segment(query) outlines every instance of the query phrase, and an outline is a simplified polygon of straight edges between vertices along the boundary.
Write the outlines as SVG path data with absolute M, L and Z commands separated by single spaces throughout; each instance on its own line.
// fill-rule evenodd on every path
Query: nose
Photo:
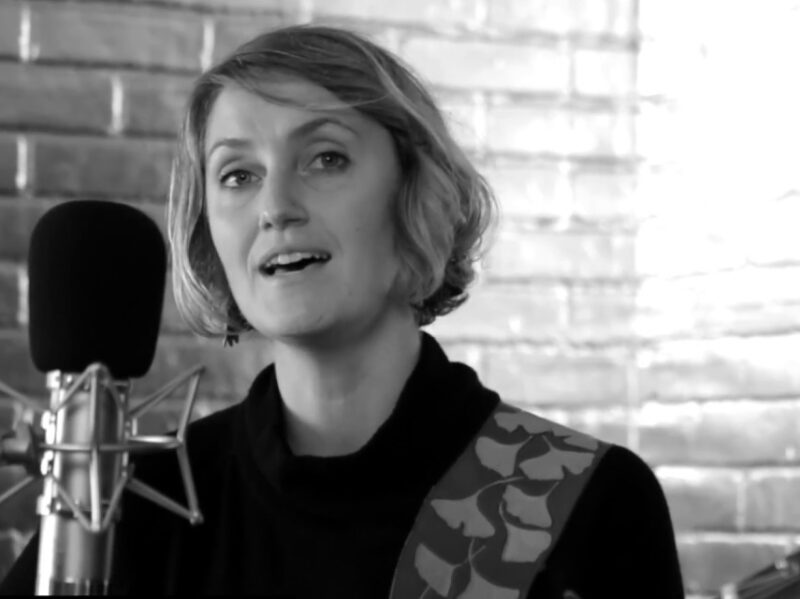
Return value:
M 302 192 L 289 173 L 282 169 L 276 169 L 265 176 L 264 183 L 261 188 L 261 197 L 258 204 L 260 209 L 258 220 L 259 228 L 264 229 L 274 228 L 280 230 L 291 226 L 305 223 L 308 219 L 308 215 L 302 200 Z

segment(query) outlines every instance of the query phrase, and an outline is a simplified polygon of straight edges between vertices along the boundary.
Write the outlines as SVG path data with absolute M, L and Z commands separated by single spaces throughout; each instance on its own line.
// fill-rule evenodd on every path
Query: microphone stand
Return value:
M 26 420 L 0 438 L 0 464 L 23 465 L 28 476 L 0 496 L 1 505 L 40 479 L 44 478 L 43 489 L 37 503 L 37 513 L 41 516 L 36 594 L 108 595 L 113 554 L 114 523 L 121 517 L 119 507 L 123 491 L 127 489 L 197 524 L 202 522 L 189 462 L 185 436 L 203 366 L 189 369 L 131 408 L 128 399 L 130 381 L 115 381 L 105 366 L 96 362 L 79 374 L 52 371 L 47 374 L 47 385 L 50 392 L 50 408 L 42 411 L 36 402 L 0 382 L 0 391 L 25 405 L 27 414 L 41 412 L 41 428 Z M 183 506 L 134 477 L 134 465 L 128 460 L 131 454 L 175 449 L 177 455 L 188 506 Z M 189 383 L 176 435 L 137 435 L 138 419 L 185 383 Z

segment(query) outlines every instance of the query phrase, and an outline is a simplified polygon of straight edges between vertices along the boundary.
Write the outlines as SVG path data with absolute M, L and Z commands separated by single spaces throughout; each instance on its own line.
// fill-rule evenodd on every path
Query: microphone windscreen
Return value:
M 64 202 L 45 213 L 36 224 L 32 233 L 28 257 L 29 341 L 34 365 L 42 372 L 57 370 L 74 373 L 81 372 L 92 363 L 99 362 L 108 367 L 114 379 L 142 377 L 151 366 L 156 348 L 163 302 L 167 261 L 165 242 L 156 224 L 141 211 L 120 203 L 87 200 Z

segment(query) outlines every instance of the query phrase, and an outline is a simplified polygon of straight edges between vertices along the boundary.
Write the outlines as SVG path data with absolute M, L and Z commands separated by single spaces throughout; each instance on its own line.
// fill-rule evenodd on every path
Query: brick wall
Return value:
M 797 52 L 798 2 L 777 0 L 765 11 L 753 0 L 738 0 L 733 8 L 715 1 L 601 0 L 224 0 L 103 1 L 3 0 L 0 4 L 0 379 L 24 392 L 42 397 L 43 378 L 30 364 L 26 341 L 25 256 L 30 230 L 44 210 L 65 199 L 97 197 L 130 202 L 162 222 L 172 143 L 183 100 L 193 77 L 236 44 L 265 28 L 311 20 L 345 25 L 367 33 L 417 66 L 451 117 L 454 130 L 498 192 L 503 211 L 501 225 L 470 302 L 431 327 L 453 356 L 476 367 L 486 382 L 510 400 L 640 453 L 657 471 L 673 511 L 687 588 L 697 596 L 756 570 L 800 544 L 800 457 L 800 251 L 793 224 L 799 222 L 797 87 L 791 76 L 790 50 Z M 248 340 L 229 350 L 189 336 L 168 296 L 156 365 L 138 388 L 142 393 L 201 360 L 210 370 L 201 384 L 201 415 L 237 399 L 270 355 Z M 0 576 L 34 526 L 33 490 L 0 509 Z M 0 400 L 0 429 L 7 430 L 20 411 L 8 399 Z M 168 406 L 147 423 L 156 430 L 175 423 L 175 406 Z M 21 478 L 17 471 L 0 469 L 0 493 Z M 748 44 L 736 43 L 747 29 Z
M 640 0 L 640 21 L 642 36 L 638 81 L 641 103 L 637 131 L 638 150 L 644 160 L 639 175 L 640 224 L 637 235 L 637 269 L 640 279 L 637 313 L 640 452 L 656 466 L 674 511 L 687 585 L 696 592 L 755 570 L 797 547 L 800 540 L 800 458 L 800 245 L 797 240 L 800 220 L 800 115 L 800 86 L 788 74 L 800 53 L 800 3 L 795 1 L 667 2 Z

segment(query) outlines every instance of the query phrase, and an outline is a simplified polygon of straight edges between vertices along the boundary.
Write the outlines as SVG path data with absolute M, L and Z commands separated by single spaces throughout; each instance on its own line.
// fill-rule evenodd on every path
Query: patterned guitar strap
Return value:
M 572 510 L 608 445 L 588 436 L 501 402 L 460 457 L 427 496 L 403 549 L 395 571 L 390 599 L 526 599 L 529 590 L 564 528 Z

